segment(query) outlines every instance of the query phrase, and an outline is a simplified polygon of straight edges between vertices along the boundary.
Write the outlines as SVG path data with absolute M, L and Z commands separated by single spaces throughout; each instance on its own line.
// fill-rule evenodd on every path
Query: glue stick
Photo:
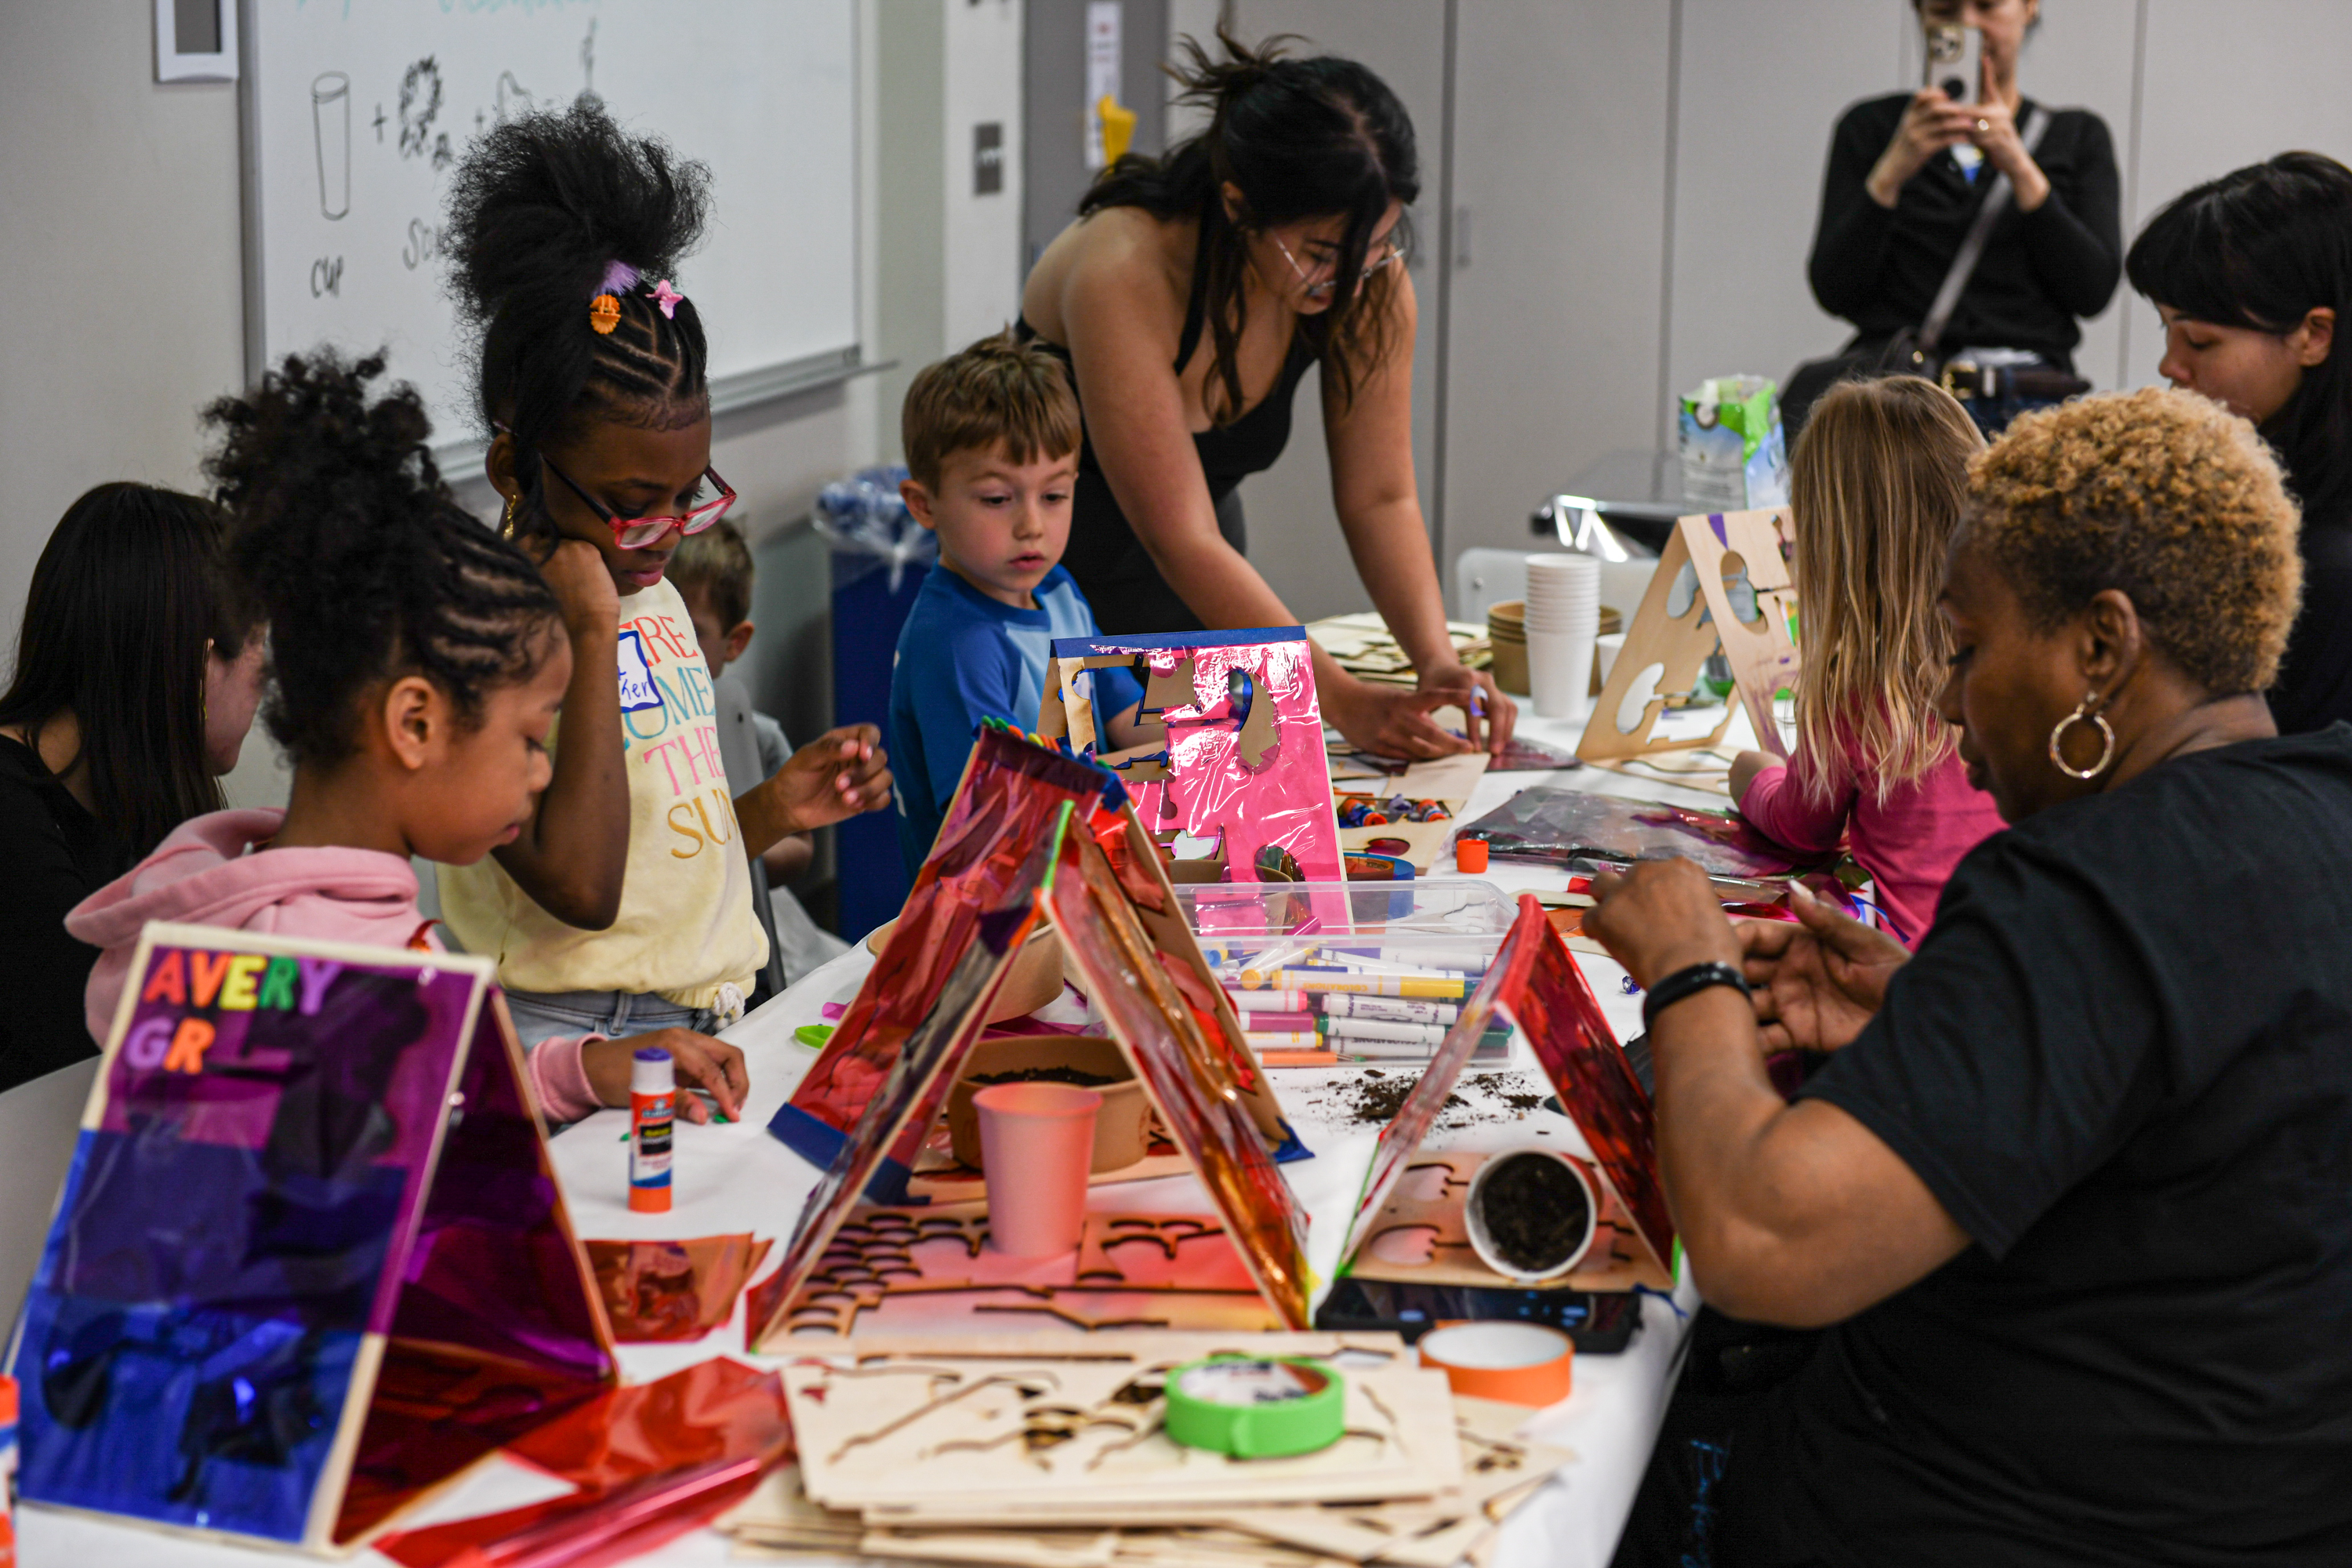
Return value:
M 675 1070 L 669 1051 L 647 1047 L 634 1052 L 630 1102 L 631 1126 L 628 1204 L 633 1212 L 668 1213 L 672 1203 L 671 1176 L 675 1105 Z

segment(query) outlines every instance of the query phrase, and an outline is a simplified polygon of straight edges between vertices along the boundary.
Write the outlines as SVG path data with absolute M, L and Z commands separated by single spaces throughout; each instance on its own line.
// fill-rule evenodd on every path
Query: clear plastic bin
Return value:
M 1501 936 L 1517 918 L 1514 904 L 1491 882 L 1478 879 L 1443 876 L 1397 883 L 1210 883 L 1176 885 L 1175 891 L 1183 917 L 1205 945 L 1223 938 L 1264 934 L 1296 934 L 1334 930 L 1376 932 Z
M 1501 946 L 1505 930 L 1408 930 L 1391 921 L 1369 930 L 1205 934 L 1202 942 L 1212 970 L 1232 1001 L 1252 1045 L 1267 1065 L 1369 1065 L 1414 1068 L 1431 1059 Z M 1510 1059 L 1511 1029 L 1498 1016 L 1472 1057 L 1476 1064 L 1495 1067 Z M 1454 910 L 1467 923 L 1486 903 L 1470 900 Z M 1508 910 L 1490 884 L 1455 882 L 1486 889 L 1495 911 Z M 1429 919 L 1444 918 L 1433 905 Z

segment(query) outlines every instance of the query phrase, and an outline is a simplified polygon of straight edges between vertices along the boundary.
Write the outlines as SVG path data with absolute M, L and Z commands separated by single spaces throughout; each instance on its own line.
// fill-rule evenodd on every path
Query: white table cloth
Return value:
M 563 1132 L 550 1145 L 575 1225 L 583 1237 L 687 1237 L 746 1231 L 778 1238 L 780 1253 L 818 1172 L 765 1131 L 816 1054 L 793 1039 L 796 1027 L 824 1021 L 826 1003 L 848 1003 L 873 961 L 856 946 L 726 1032 L 745 1052 L 752 1085 L 743 1121 L 728 1126 L 677 1125 L 674 1209 L 665 1215 L 633 1215 L 625 1206 L 625 1111 L 604 1110 Z M 1532 1416 L 1525 1430 L 1579 1457 L 1508 1521 L 1496 1568 L 1597 1568 L 1609 1561 L 1662 1418 L 1696 1296 L 1685 1279 L 1675 1302 L 1645 1298 L 1641 1328 L 1622 1354 L 1578 1358 L 1570 1398 Z M 1358 1194 L 1377 1131 L 1313 1114 L 1314 1090 L 1357 1069 L 1276 1070 L 1276 1089 L 1316 1158 L 1281 1167 L 1311 1217 L 1309 1258 L 1318 1276 L 1331 1278 L 1349 1207 Z M 282 1555 L 215 1545 L 27 1506 L 19 1510 L 20 1560 L 32 1568 L 209 1568 L 286 1562 Z M 1488 773 L 1463 817 L 1469 821 L 1530 784 L 1552 782 L 1596 793 L 1720 807 L 1725 797 L 1591 766 L 1559 773 Z M 457 1518 L 518 1505 L 564 1489 L 501 1460 L 477 1470 L 412 1523 Z M 630 1382 L 646 1381 L 717 1354 L 745 1357 L 740 1304 L 733 1322 L 698 1343 L 622 1346 L 619 1357 Z M 1189 1177 L 1096 1189 L 1097 1207 L 1205 1213 L 1207 1197 Z M 1639 1031 L 1639 1002 L 1609 959 L 1578 955 L 1622 1039 Z M 650 1564 L 717 1564 L 729 1561 L 726 1540 L 706 1529 L 639 1560 Z M 1565 888 L 1565 872 L 1496 862 L 1486 876 L 1505 891 Z M 1513 1130 L 1489 1123 L 1432 1137 L 1430 1147 L 1479 1147 L 1513 1138 Z M 1520 732 L 1570 752 L 1583 723 L 1537 720 L 1524 710 Z M 1538 1111 L 1555 1140 L 1581 1148 L 1570 1121 Z M 370 1551 L 356 1561 L 386 1565 L 390 1560 Z

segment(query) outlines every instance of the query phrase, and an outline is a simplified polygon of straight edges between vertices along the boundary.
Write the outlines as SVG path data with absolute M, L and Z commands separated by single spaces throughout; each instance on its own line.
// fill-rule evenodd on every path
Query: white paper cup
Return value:
M 1627 635 L 1622 632 L 1597 637 L 1595 656 L 1600 681 L 1604 684 L 1609 679 L 1618 654 L 1623 649 Z
M 1530 697 L 1537 716 L 1553 719 L 1575 719 L 1588 710 L 1590 684 L 1595 642 L 1595 621 L 1588 619 L 1581 631 L 1551 631 L 1529 627 L 1527 639 Z

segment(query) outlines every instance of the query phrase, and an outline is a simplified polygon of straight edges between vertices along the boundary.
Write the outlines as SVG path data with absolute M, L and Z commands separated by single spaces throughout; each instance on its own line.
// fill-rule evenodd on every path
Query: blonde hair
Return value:
M 902 442 L 910 476 L 928 489 L 937 490 L 946 458 L 959 451 L 1002 451 L 1015 465 L 1064 457 L 1080 450 L 1084 432 L 1076 392 L 1061 362 L 1033 342 L 1022 342 L 1008 330 L 977 341 L 957 353 L 924 368 L 910 384 L 902 408 Z
M 2037 626 L 2053 627 L 2107 588 L 2127 595 L 2152 643 L 2189 677 L 2216 697 L 2261 691 L 2273 684 L 2301 597 L 2300 512 L 2284 487 L 2277 460 L 2249 422 L 2198 395 L 2153 387 L 2089 397 L 2022 417 L 1971 468 L 1966 545 L 1996 564 Z
M 1949 636 L 1937 606 L 1949 546 L 1961 521 L 1969 464 L 1986 443 L 1958 401 L 1936 384 L 1914 376 L 1837 384 L 1816 402 L 1792 457 L 1790 492 L 1796 534 L 1792 573 L 1801 622 L 1803 658 L 1796 687 L 1799 744 L 1813 764 L 1806 780 L 1808 794 L 1823 805 L 1856 781 L 1883 805 L 1896 788 L 1922 777 L 1950 757 L 1955 741 L 1936 710 L 1950 656 Z

